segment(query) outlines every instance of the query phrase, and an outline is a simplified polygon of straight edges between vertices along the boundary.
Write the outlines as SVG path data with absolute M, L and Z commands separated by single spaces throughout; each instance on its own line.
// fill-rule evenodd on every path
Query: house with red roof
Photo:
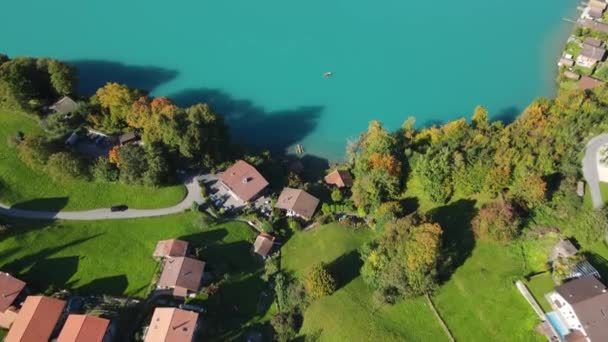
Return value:
M 335 170 L 323 178 L 328 185 L 333 185 L 339 188 L 352 187 L 353 183 L 353 178 L 349 171 L 345 170 Z
M 163 268 L 157 287 L 159 289 L 172 289 L 174 297 L 187 297 L 189 293 L 197 292 L 199 290 L 205 266 L 205 262 L 193 258 L 185 257 L 177 257 L 173 258 L 167 258 L 163 263 Z
M 107 332 L 110 321 L 109 320 L 93 316 L 83 315 L 74 315 L 69 315 L 58 337 L 56 342 L 103 342 Z
M 255 199 L 268 186 L 268 182 L 253 166 L 242 160 L 238 160 L 237 162 L 222 173 L 219 178 L 220 184 L 229 192 L 231 196 L 245 203 L 247 203 Z
M 260 233 L 256 239 L 254 243 L 252 251 L 256 254 L 260 256 L 264 259 L 266 259 L 274 244 L 275 239 L 276 238 L 266 233 Z
M 193 312 L 174 308 L 156 308 L 145 336 L 144 342 L 191 342 L 195 333 L 197 328 L 198 314 Z
M 168 240 L 162 240 L 158 242 L 153 255 L 156 258 L 177 257 L 181 257 L 186 256 L 189 244 L 185 241 L 174 239 Z
M 61 317 L 66 303 L 62 300 L 43 296 L 28 296 L 21 308 L 4 341 L 5 342 L 39 342 L 48 341 L 51 337 Z
M 25 287 L 26 283 L 14 277 L 7 273 L 0 272 L 0 327 L 8 330 L 16 318 L 18 313 L 18 310 L 15 304 L 16 299 Z

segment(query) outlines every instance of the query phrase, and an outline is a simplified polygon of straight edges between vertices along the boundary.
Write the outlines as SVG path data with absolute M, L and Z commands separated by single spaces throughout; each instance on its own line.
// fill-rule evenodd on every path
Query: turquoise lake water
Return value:
M 372 119 L 378 119 L 391 129 L 398 128 L 409 115 L 415 116 L 420 126 L 470 115 L 476 104 L 485 104 L 494 118 L 512 118 L 536 96 L 553 96 L 557 57 L 571 27 L 561 19 L 575 17 L 577 1 L 568 0 L 514 0 L 416 1 L 312 0 L 302 1 L 268 0 L 183 0 L 179 1 L 139 0 L 78 1 L 74 0 L 8 0 L 0 11 L 0 51 L 11 55 L 49 56 L 70 61 L 82 69 L 83 91 L 89 91 L 107 81 L 116 80 L 149 90 L 154 95 L 169 95 L 182 105 L 205 100 L 227 117 L 235 138 L 256 145 L 284 149 L 300 141 L 308 153 L 335 159 L 342 157 L 347 139 L 357 137 Z M 327 80 L 322 74 L 332 71 L 335 75 Z

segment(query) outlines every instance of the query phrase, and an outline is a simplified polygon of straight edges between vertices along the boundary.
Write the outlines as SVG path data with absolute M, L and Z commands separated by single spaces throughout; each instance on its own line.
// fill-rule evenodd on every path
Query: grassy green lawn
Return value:
M 541 307 L 546 313 L 552 311 L 551 307 L 545 297 L 545 293 L 546 294 L 552 291 L 556 286 L 549 272 L 547 272 L 530 279 L 530 281 L 525 282 L 528 288 L 531 292 Z
M 435 303 L 457 340 L 462 341 L 543 341 L 544 337 L 533 332 L 534 326 L 539 323 L 531 308 L 514 286 L 514 281 L 522 277 L 524 270 L 524 259 L 508 247 L 478 243 L 472 254 L 461 267 L 457 269 L 446 284 L 440 287 L 434 297 Z
M 56 181 L 52 179 L 42 171 L 34 170 L 23 163 L 17 155 L 16 150 L 8 145 L 7 141 L 19 131 L 26 133 L 40 130 L 35 120 L 25 116 L 0 112 L 0 202 L 22 208 L 41 210 L 56 210 L 60 209 L 75 210 L 100 208 L 120 204 L 125 204 L 134 208 L 157 208 L 171 206 L 178 203 L 185 197 L 186 191 L 185 187 L 181 185 L 159 188 L 153 188 L 138 186 L 129 186 L 117 183 L 97 182 L 91 182 L 80 180 Z
M 152 281 L 158 269 L 158 263 L 151 257 L 158 239 L 178 238 L 190 241 L 192 249 L 200 248 L 200 255 L 207 263 L 205 271 L 220 279 L 227 279 L 217 294 L 209 298 L 209 303 L 204 304 L 210 313 L 206 317 L 205 340 L 225 340 L 239 337 L 253 325 L 265 323 L 268 305 L 260 307 L 258 299 L 266 285 L 259 277 L 263 271 L 263 264 L 249 254 L 255 235 L 251 228 L 239 221 L 209 226 L 202 224 L 198 213 L 189 212 L 182 214 L 157 218 L 130 220 L 114 220 L 87 222 L 52 222 L 7 220 L 12 226 L 12 234 L 0 240 L 0 270 L 9 272 L 24 280 L 34 291 L 43 291 L 52 285 L 57 289 L 68 289 L 77 294 L 101 294 L 124 295 L 143 298 L 149 293 Z
M 332 269 L 337 269 L 338 291 L 332 295 L 313 302 L 306 310 L 301 334 L 308 336 L 319 336 L 322 341 L 443 341 L 447 339 L 424 299 L 406 300 L 396 305 L 376 308 L 372 302 L 372 291 L 363 281 L 358 272 L 360 265 L 359 257 L 356 251 L 360 245 L 373 238 L 373 233 L 368 230 L 354 231 L 338 225 L 328 225 L 306 232 L 301 232 L 292 237 L 282 249 L 282 265 L 285 270 L 292 271 L 297 276 L 302 276 L 310 265 L 317 262 L 327 262 Z
M 565 50 L 566 53 L 570 54 L 575 58 L 579 55 L 582 49 L 579 43 L 577 42 L 568 42 L 564 50 Z
M 129 220 L 112 220 L 87 222 L 73 221 L 59 221 L 55 222 L 6 220 L 11 224 L 13 233 L 0 241 L 0 269 L 13 273 L 27 282 L 29 286 L 41 291 L 45 289 L 51 284 L 59 288 L 65 288 L 84 293 L 104 293 L 142 297 L 147 295 L 151 281 L 157 269 L 157 262 L 151 257 L 158 239 L 181 238 L 192 242 L 194 246 L 203 247 L 203 255 L 208 254 L 208 262 L 212 265 L 221 259 L 223 264 L 238 265 L 236 252 L 244 250 L 248 253 L 254 233 L 243 223 L 228 223 L 216 226 L 202 228 L 198 221 L 199 214 L 190 213 L 156 218 Z

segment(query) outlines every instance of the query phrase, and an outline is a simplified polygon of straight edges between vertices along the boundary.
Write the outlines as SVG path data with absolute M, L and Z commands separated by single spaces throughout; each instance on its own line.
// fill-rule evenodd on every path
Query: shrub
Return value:
M 31 167 L 39 167 L 45 164 L 48 160 L 52 152 L 51 145 L 47 139 L 47 138 L 41 135 L 27 135 L 24 139 L 18 146 L 19 157 L 27 164 Z
M 60 152 L 51 155 L 48 159 L 47 165 L 47 169 L 50 176 L 56 179 L 75 178 L 82 178 L 86 175 L 84 166 L 81 160 L 77 157 L 70 153 L 66 152 Z
M 0 235 L 4 235 L 8 233 L 10 229 L 8 228 L 10 227 L 4 224 L 0 224 Z
M 325 264 L 319 263 L 312 266 L 305 277 L 304 284 L 307 293 L 311 299 L 315 299 L 320 298 L 324 296 L 332 294 L 336 289 L 336 282 L 332 275 L 328 271 Z
M 101 181 L 108 181 L 110 182 L 118 180 L 119 172 L 115 165 L 110 162 L 109 158 L 105 157 L 99 157 L 94 163 L 91 167 L 91 173 L 94 179 Z
M 303 309 L 306 304 L 306 292 L 301 283 L 284 273 L 279 272 L 275 276 L 275 291 L 277 300 L 277 304 L 280 311 L 290 311 Z M 280 263 L 280 260 L 276 261 Z
M 472 222 L 472 228 L 477 239 L 484 240 L 492 240 L 501 243 L 506 243 L 512 241 L 519 233 L 520 220 L 513 206 L 509 203 L 502 201 L 487 204 L 482 208 Z
M 343 200 L 343 196 L 341 190 L 337 188 L 336 188 L 332 191 L 331 196 L 332 201 L 336 202 L 340 202 Z
M 288 218 L 287 220 L 287 224 L 290 229 L 295 232 L 300 230 L 302 229 L 300 224 L 296 219 L 292 218 Z
M 299 326 L 298 322 L 301 320 L 295 312 L 283 312 L 275 315 L 271 318 L 270 322 L 273 329 L 275 333 L 275 339 L 280 342 L 292 341 L 297 334 Z

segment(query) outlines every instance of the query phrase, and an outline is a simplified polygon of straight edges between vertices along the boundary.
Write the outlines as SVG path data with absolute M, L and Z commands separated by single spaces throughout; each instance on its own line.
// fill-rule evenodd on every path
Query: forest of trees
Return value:
M 20 136 L 12 142 L 18 146 L 21 158 L 32 167 L 44 169 L 53 177 L 90 178 L 106 181 L 120 181 L 131 184 L 161 185 L 170 182 L 176 167 L 187 168 L 211 167 L 229 159 L 232 150 L 227 129 L 222 116 L 214 113 L 208 105 L 200 103 L 183 109 L 165 97 L 152 98 L 142 90 L 132 89 L 125 85 L 109 82 L 89 98 L 78 97 L 76 70 L 60 61 L 49 59 L 20 57 L 12 59 L 0 54 L 0 109 L 23 112 L 38 116 L 45 134 Z M 116 147 L 109 155 L 90 162 L 62 144 L 72 132 L 81 131 L 85 127 L 115 135 L 135 131 L 142 136 L 144 144 L 139 146 Z M 59 113 L 49 113 L 46 108 L 61 97 L 67 95 L 78 101 L 79 108 L 69 116 Z
M 362 271 L 365 280 L 377 289 L 377 296 L 385 302 L 394 302 L 396 298 L 431 291 L 436 277 L 436 263 L 425 263 L 421 273 L 413 275 L 407 260 L 420 260 L 420 253 L 432 253 L 427 260 L 442 261 L 439 239 L 442 227 L 435 227 L 421 239 L 415 238 L 417 229 L 432 228 L 420 213 L 416 212 L 403 219 L 402 203 L 410 186 L 417 186 L 419 195 L 438 206 L 458 199 L 478 197 L 491 200 L 482 206 L 471 223 L 476 239 L 508 243 L 518 238 L 528 222 L 540 217 L 544 220 L 572 220 L 574 228 L 577 220 L 581 222 L 592 220 L 598 224 L 591 227 L 584 227 L 572 233 L 582 240 L 595 241 L 602 238 L 608 226 L 605 214 L 582 208 L 582 201 L 574 195 L 575 184 L 581 177 L 580 168 L 585 142 L 608 129 L 608 88 L 603 86 L 587 91 L 563 91 L 554 99 L 540 98 L 534 101 L 512 123 L 490 122 L 488 110 L 481 106 L 475 108 L 470 121 L 460 119 L 438 126 L 416 129 L 412 118 L 408 119 L 397 132 L 389 132 L 377 121 L 370 123 L 368 130 L 359 140 L 349 145 L 347 162 L 355 178 L 352 197 L 361 214 L 367 214 L 372 227 L 384 230 L 383 237 L 362 249 L 364 264 Z M 427 249 L 409 250 L 412 239 L 425 245 Z

